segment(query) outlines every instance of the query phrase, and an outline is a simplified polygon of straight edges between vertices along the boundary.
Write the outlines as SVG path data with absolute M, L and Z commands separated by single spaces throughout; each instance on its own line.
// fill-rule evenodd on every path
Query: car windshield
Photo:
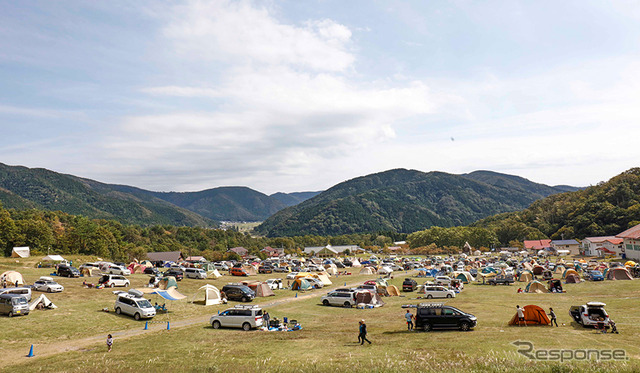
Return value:
M 15 305 L 20 305 L 27 304 L 26 298 L 22 297 L 16 297 L 12 298 L 12 304 Z
M 152 307 L 151 302 L 145 299 L 143 300 L 137 301 L 139 308 L 150 308 Z

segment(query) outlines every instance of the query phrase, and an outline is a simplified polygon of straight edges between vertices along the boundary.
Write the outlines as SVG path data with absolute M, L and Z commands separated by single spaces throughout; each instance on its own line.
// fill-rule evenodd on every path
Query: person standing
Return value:
M 269 328 L 270 315 L 269 314 L 267 311 L 264 311 L 263 315 L 263 319 L 266 327 Z
M 413 319 L 414 319 L 414 315 L 408 310 L 406 311 L 405 317 L 407 324 L 407 326 L 409 331 L 413 330 L 414 326 Z
M 106 342 L 108 348 L 108 352 L 110 352 L 112 348 L 113 340 L 113 338 L 111 334 L 108 334 L 108 336 Z
M 518 305 L 516 306 L 517 310 L 518 320 L 518 324 L 520 327 L 523 322 L 526 327 L 526 323 L 524 315 L 524 310 Z
M 549 308 L 550 310 L 549 314 L 550 318 L 550 326 L 552 327 L 555 322 L 556 327 L 558 327 L 557 321 L 556 319 L 556 315 L 552 307 Z
M 366 337 L 367 333 L 367 329 L 366 324 L 364 319 L 359 322 L 359 337 L 361 340 L 361 344 L 362 346 L 366 340 L 369 344 L 371 344 L 371 340 L 370 342 Z

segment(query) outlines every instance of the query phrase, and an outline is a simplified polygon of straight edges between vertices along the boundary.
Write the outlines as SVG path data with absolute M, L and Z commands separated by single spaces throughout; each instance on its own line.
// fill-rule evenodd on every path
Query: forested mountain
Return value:
M 484 217 L 504 212 L 520 210 L 528 206 L 535 200 L 562 191 L 545 185 L 533 183 L 523 178 L 486 171 L 480 171 L 465 175 L 456 175 L 439 172 L 426 173 L 414 170 L 397 169 L 348 180 L 337 185 L 311 199 L 278 212 L 257 228 L 258 232 L 272 236 L 285 236 L 299 234 L 312 234 L 327 235 L 382 231 L 412 232 L 432 226 L 446 227 L 469 224 Z
M 7 208 L 25 209 L 32 208 L 55 211 L 57 210 L 76 215 L 82 215 L 90 218 L 103 219 L 111 219 L 126 223 L 133 223 L 145 225 L 154 224 L 164 224 L 198 226 L 213 226 L 218 223 L 185 209 L 178 207 L 160 199 L 149 196 L 142 198 L 136 195 L 121 192 L 107 185 L 93 181 L 38 168 L 31 169 L 19 166 L 8 166 L 0 163 L 0 201 Z
M 640 168 L 633 168 L 603 183 L 578 191 L 550 196 L 535 202 L 529 207 L 521 211 L 490 217 L 476 222 L 473 226 L 490 228 L 498 232 L 498 239 L 503 243 L 515 240 L 534 239 L 545 236 L 552 239 L 569 238 L 580 238 L 595 236 L 615 235 L 640 222 Z
M 316 192 L 302 192 L 286 193 L 278 192 L 269 196 L 276 199 L 281 202 L 287 207 L 295 205 L 305 201 L 306 200 L 312 198 L 321 193 L 320 190 Z

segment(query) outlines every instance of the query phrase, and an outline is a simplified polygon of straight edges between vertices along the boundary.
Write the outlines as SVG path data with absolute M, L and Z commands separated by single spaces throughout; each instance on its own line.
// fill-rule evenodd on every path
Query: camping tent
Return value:
M 138 273 L 142 274 L 146 268 L 146 267 L 134 262 L 132 262 L 127 268 L 130 270 L 131 274 L 135 274 Z
M 264 282 L 260 282 L 253 284 L 249 285 L 249 286 L 255 293 L 255 297 L 260 297 L 275 296 L 275 294 L 268 284 Z
M 222 276 L 217 269 L 214 269 L 207 272 L 207 278 L 211 278 L 216 279 L 221 277 Z
M 527 284 L 525 291 L 527 293 L 549 293 L 549 291 L 543 284 L 536 280 L 534 280 Z
M 534 305 L 528 305 L 524 307 L 524 317 L 526 325 L 549 325 L 550 321 L 545 312 L 541 307 Z M 518 325 L 519 320 L 517 311 L 508 324 L 511 325 Z
M 191 297 L 191 302 L 195 302 L 202 303 L 206 306 L 218 304 L 222 303 L 221 295 L 219 289 L 212 285 L 206 284 L 198 289 Z M 195 301 L 195 299 L 201 292 L 201 290 L 204 294 L 204 299 L 202 300 Z
M 360 274 L 370 275 L 375 274 L 374 270 L 370 267 L 365 266 L 364 268 L 363 266 L 359 273 Z
M 243 269 L 246 271 L 249 276 L 257 275 L 257 271 L 255 267 L 252 265 L 243 265 L 242 268 Z
M 81 274 L 85 277 L 98 277 L 102 275 L 101 271 L 97 268 L 93 267 L 86 267 L 81 269 Z
M 400 296 L 400 293 L 398 288 L 395 285 L 391 285 L 387 287 L 387 291 L 389 296 Z
M 334 264 L 334 266 L 329 266 L 331 267 L 326 268 L 326 272 L 331 275 L 335 275 L 334 276 L 338 273 L 337 269 Z
M 456 279 L 460 280 L 465 284 L 467 284 L 474 281 L 474 279 L 472 275 L 468 272 L 464 271 L 466 272 L 458 272 L 455 276 Z
M 16 258 L 28 258 L 30 255 L 30 248 L 28 247 L 13 247 L 11 257 Z
M 178 286 L 176 279 L 172 276 L 168 276 L 161 279 L 158 285 L 158 289 L 165 290 L 170 288 L 173 287 L 177 288 Z
M 537 265 L 533 267 L 532 272 L 533 274 L 537 276 L 542 275 L 542 274 L 545 269 L 543 266 Z
M 618 267 L 616 268 L 611 268 L 606 271 L 606 276 L 607 280 L 633 280 L 633 278 L 627 269 L 623 267 Z
M 58 255 L 48 255 L 41 260 L 46 261 L 61 262 L 66 261 L 62 256 Z
M 565 277 L 566 283 L 580 283 L 581 281 L 580 277 L 576 274 L 570 274 Z
M 565 266 L 561 265 L 557 265 L 555 268 L 553 273 L 561 275 L 562 274 L 567 270 Z
M 518 281 L 523 282 L 529 282 L 533 280 L 533 276 L 531 272 L 527 271 L 523 271 L 520 275 L 519 274 Z
M 574 269 L 567 269 L 567 270 L 563 272 L 562 277 L 566 279 L 570 275 L 574 275 L 578 277 L 578 278 L 580 277 L 578 272 Z
M 352 267 L 361 267 L 361 266 L 360 262 L 356 259 L 355 258 L 352 262 Z
M 378 273 L 381 274 L 389 274 L 393 272 L 393 270 L 389 267 L 384 266 L 379 269 L 378 268 Z
M 23 277 L 19 272 L 10 270 L 10 271 L 3 272 L 0 276 L 0 281 L 1 281 L 5 282 L 8 286 L 10 285 L 14 285 L 17 283 L 18 286 L 24 285 L 24 281 Z
M 329 279 L 328 275 L 324 272 L 320 272 L 313 276 L 323 283 L 324 286 L 332 285 L 332 281 Z
M 293 281 L 291 288 L 293 290 L 306 290 L 313 289 L 311 285 L 308 281 L 303 278 L 298 278 Z
M 143 261 L 138 264 L 145 266 L 146 267 L 153 267 L 153 264 L 148 260 L 143 260 Z
M 379 307 L 385 304 L 379 294 L 373 292 L 367 291 L 364 291 L 356 293 L 356 302 L 358 306 L 367 307 Z
M 29 304 L 29 310 L 32 311 L 38 308 L 39 304 L 43 304 L 42 305 L 41 307 L 49 309 L 55 309 L 58 307 L 50 301 L 44 294 L 41 294 L 38 298 Z

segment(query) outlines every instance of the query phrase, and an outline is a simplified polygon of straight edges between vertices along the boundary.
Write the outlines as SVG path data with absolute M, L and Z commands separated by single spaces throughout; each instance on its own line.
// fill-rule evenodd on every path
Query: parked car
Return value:
M 76 277 L 80 277 L 80 271 L 76 268 L 71 266 L 65 265 L 59 265 L 57 271 L 58 276 L 70 277 L 71 278 Z
M 456 295 L 455 291 L 449 289 L 442 286 L 432 286 L 428 285 L 424 287 L 423 294 L 425 294 L 425 297 L 429 299 L 436 298 L 452 298 Z
M 414 279 L 410 278 L 405 278 L 402 285 L 402 291 L 406 292 L 410 292 L 414 291 L 417 287 L 418 284 L 417 283 Z
M 216 262 L 215 264 L 214 262 L 214 268 L 218 270 L 222 270 L 226 271 L 230 269 L 229 268 L 225 263 Z
M 206 279 L 207 277 L 207 272 L 202 269 L 198 268 L 186 268 L 184 272 L 184 276 L 188 278 L 199 279 Z
M 268 265 L 261 265 L 258 269 L 258 273 L 270 274 L 273 273 L 274 269 L 272 266 Z
M 210 319 L 210 323 L 214 329 L 218 329 L 222 327 L 241 328 L 246 331 L 248 331 L 254 328 L 259 328 L 264 324 L 262 307 L 256 306 L 237 305 L 218 314 L 214 314 Z
M 96 263 L 84 263 L 78 267 L 80 271 L 81 270 L 85 268 L 96 268 L 100 269 L 100 266 Z
M 415 328 L 427 331 L 434 329 L 459 329 L 466 332 L 477 325 L 477 319 L 475 316 L 462 311 L 456 308 L 442 304 L 426 303 L 422 303 L 417 306 L 417 310 L 415 320 Z
M 491 278 L 487 281 L 487 283 L 494 286 L 498 284 L 509 285 L 515 282 L 514 276 L 512 275 L 498 275 Z
M 155 275 L 153 276 L 158 276 L 162 275 L 160 271 L 157 268 L 153 267 L 146 267 L 144 271 L 144 274 Z
M 328 306 L 336 306 L 351 307 L 355 306 L 357 302 L 356 303 L 355 291 L 332 291 L 325 295 L 320 298 L 320 300 L 323 305 Z
M 8 288 L 0 288 L 0 295 L 3 294 L 16 294 L 25 296 L 25 297 L 29 303 L 30 302 L 32 298 L 32 291 L 30 287 L 12 287 Z
M 588 274 L 588 279 L 592 281 L 604 281 L 604 277 L 601 271 L 595 270 L 590 270 Z
M 144 298 L 142 293 L 136 290 L 130 290 L 129 293 L 122 292 L 118 294 L 114 306 L 116 314 L 125 314 L 134 317 L 135 320 L 139 320 L 142 318 L 153 318 L 156 314 L 156 310 L 153 306 L 150 301 Z
M 285 277 L 288 279 L 295 279 L 295 278 L 298 274 L 300 272 L 291 272 Z
M 248 302 L 252 301 L 255 297 L 255 292 L 248 287 L 244 285 L 236 284 L 228 284 L 223 287 L 222 290 L 225 294 L 228 300 L 240 301 L 244 302 Z
M 319 289 L 323 287 L 324 287 L 324 283 L 318 279 L 314 278 L 305 278 L 315 289 Z
M 247 271 L 240 267 L 234 267 L 230 269 L 230 274 L 234 276 L 247 276 L 249 275 Z
M 30 310 L 27 299 L 24 295 L 20 294 L 0 294 L 0 313 L 9 315 L 7 317 L 11 317 L 19 315 L 28 315 Z
M 120 275 L 105 274 L 99 279 L 98 283 L 100 284 L 104 284 L 105 287 L 129 287 L 130 285 L 130 281 L 126 278 L 124 276 Z
M 607 304 L 600 302 L 589 302 L 584 305 L 571 307 L 569 312 L 571 316 L 577 323 L 582 325 L 585 327 L 591 326 L 595 327 L 602 323 L 606 327 L 608 327 L 609 321 L 609 316 L 604 308 Z
M 43 276 L 35 282 L 33 288 L 38 291 L 46 292 L 50 293 L 57 292 L 62 292 L 64 289 L 64 287 L 56 282 L 50 277 Z
M 111 274 L 127 276 L 131 274 L 130 270 L 124 267 L 125 266 L 113 265 L 109 265 L 107 273 Z
M 173 268 L 171 268 L 169 269 L 162 274 L 165 276 L 171 276 L 175 277 L 177 281 L 181 281 L 184 277 L 184 272 L 181 271 L 181 270 Z
M 286 266 L 277 266 L 273 268 L 274 273 L 275 272 L 282 273 L 287 273 L 291 271 L 289 267 L 285 265 Z
M 437 285 L 450 286 L 452 281 L 452 280 L 450 277 L 446 276 L 437 276 L 434 281 L 435 284 Z
M 267 279 L 265 282 L 267 283 L 269 287 L 273 290 L 283 289 L 283 286 L 282 279 Z

